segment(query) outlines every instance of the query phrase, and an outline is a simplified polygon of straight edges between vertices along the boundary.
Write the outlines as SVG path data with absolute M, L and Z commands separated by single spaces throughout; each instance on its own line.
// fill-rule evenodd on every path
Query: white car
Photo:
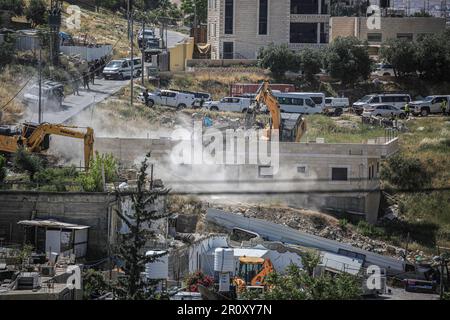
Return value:
M 237 112 L 246 112 L 250 105 L 252 100 L 248 98 L 236 97 L 226 97 L 218 101 L 211 101 L 205 102 L 204 107 L 209 110 L 214 111 Z
M 126 78 L 131 78 L 131 59 L 127 58 L 129 59 L 113 60 L 108 63 L 103 70 L 103 75 L 105 79 L 120 79 L 122 80 Z M 133 73 L 134 76 L 139 76 L 142 71 L 142 66 L 140 58 L 134 58 Z
M 352 109 L 356 114 L 361 115 L 363 111 L 363 109 L 372 105 L 380 103 L 385 104 L 391 105 L 399 109 L 405 106 L 405 104 L 410 102 L 411 98 L 409 94 L 399 93 L 382 93 L 378 94 L 373 94 L 367 95 L 352 104 Z
M 380 104 L 374 104 L 364 108 L 364 110 L 362 114 L 363 117 L 369 117 L 373 116 L 382 117 L 389 117 L 394 116 L 398 117 L 402 119 L 405 118 L 406 115 L 404 111 L 393 106 L 394 105 Z
M 394 70 L 392 65 L 388 64 L 380 63 L 378 63 L 374 72 L 372 72 L 373 75 L 378 76 L 395 76 Z
M 149 93 L 147 104 L 150 108 L 154 105 L 158 105 L 165 106 L 174 107 L 178 109 L 183 109 L 191 106 L 195 100 L 195 95 L 186 93 L 168 90 L 162 90 L 153 93 Z M 143 102 L 143 95 L 141 92 L 139 97 Z

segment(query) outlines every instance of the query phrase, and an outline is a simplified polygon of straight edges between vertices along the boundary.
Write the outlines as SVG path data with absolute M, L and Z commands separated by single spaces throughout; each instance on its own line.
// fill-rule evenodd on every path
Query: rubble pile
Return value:
M 372 239 L 357 232 L 355 227 L 351 225 L 341 226 L 338 219 L 322 213 L 310 210 L 302 209 L 296 209 L 285 207 L 267 207 L 257 206 L 253 207 L 243 206 L 233 207 L 223 208 L 227 211 L 253 218 L 257 218 L 285 225 L 294 229 L 344 243 L 369 251 L 398 258 L 404 257 L 404 249 L 389 244 L 380 240 Z M 424 254 L 422 252 L 411 252 L 412 262 L 417 254 Z

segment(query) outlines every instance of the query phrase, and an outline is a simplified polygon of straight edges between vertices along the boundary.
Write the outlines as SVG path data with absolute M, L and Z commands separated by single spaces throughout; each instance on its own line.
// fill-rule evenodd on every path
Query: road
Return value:
M 118 91 L 123 87 L 130 84 L 130 80 L 113 80 L 95 79 L 94 85 L 90 84 L 91 91 L 80 89 L 80 95 L 69 95 L 65 97 L 62 108 L 58 110 L 44 110 L 43 115 L 43 122 L 60 123 L 64 123 L 85 109 L 102 101 Z M 172 31 L 169 30 L 167 34 L 168 38 L 168 46 L 171 47 L 175 46 L 178 42 L 183 41 L 187 36 L 178 32 Z M 38 122 L 38 105 L 30 106 L 29 112 L 24 116 L 23 121 Z M 160 32 L 157 29 L 157 34 Z

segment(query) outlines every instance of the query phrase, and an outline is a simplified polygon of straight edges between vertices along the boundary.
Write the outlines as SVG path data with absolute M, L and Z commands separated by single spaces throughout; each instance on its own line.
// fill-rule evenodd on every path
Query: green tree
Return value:
M 207 22 L 207 15 L 208 5 L 207 0 L 182 0 L 180 8 L 184 15 L 185 16 L 189 15 L 190 16 L 186 19 L 189 24 L 193 24 L 196 17 L 196 19 L 198 24 Z
M 28 6 L 25 10 L 25 14 L 27 19 L 32 22 L 33 26 L 45 24 L 47 21 L 47 6 L 45 0 L 30 0 L 30 2 Z
M 362 278 L 345 273 L 338 274 L 333 277 L 327 273 L 313 277 L 310 272 L 302 269 L 294 263 L 288 266 L 286 274 L 282 275 L 276 272 L 271 273 L 266 279 L 268 286 L 268 290 L 258 297 L 252 297 L 266 300 L 348 300 L 359 299 L 362 293 L 361 282 Z M 245 293 L 243 298 L 248 298 Z
M 115 292 L 118 298 L 122 299 L 133 300 L 152 299 L 156 298 L 151 282 L 145 282 L 141 280 L 141 274 L 145 268 L 145 264 L 152 262 L 161 257 L 160 255 L 150 256 L 146 256 L 144 249 L 147 241 L 155 238 L 155 233 L 151 229 L 152 223 L 157 220 L 168 217 L 170 214 L 158 212 L 154 207 L 155 201 L 161 196 L 166 196 L 170 190 L 165 189 L 161 190 L 150 190 L 146 189 L 148 162 L 149 154 L 147 154 L 140 167 L 137 183 L 137 188 L 135 192 L 131 194 L 131 198 L 133 210 L 126 213 L 116 211 L 120 219 L 128 227 L 129 232 L 121 236 L 118 248 L 118 258 L 124 262 L 122 268 L 125 272 L 125 276 L 120 278 L 118 284 L 115 288 Z M 121 193 L 117 192 L 118 198 L 122 197 Z
M 422 75 L 427 79 L 437 81 L 450 80 L 450 32 L 444 32 L 437 34 L 427 34 L 418 39 L 417 48 L 418 48 L 417 53 L 418 68 Z
M 6 158 L 0 155 L 0 183 L 4 182 L 5 179 L 7 175 L 6 162 Z
M 409 189 L 416 190 L 430 186 L 432 177 L 422 164 L 419 159 L 407 157 L 398 152 L 396 155 L 390 157 L 382 166 L 380 174 L 380 178 L 395 187 L 403 189 Z
M 6 41 L 0 44 L 0 67 L 3 67 L 7 65 L 12 63 L 14 61 L 16 49 L 15 48 L 15 43 L 12 41 Z
M 341 80 L 344 85 L 352 84 L 360 80 L 364 80 L 368 78 L 372 69 L 372 61 L 369 56 L 368 51 L 367 44 L 360 41 L 354 37 L 338 37 L 331 43 L 326 51 L 324 58 L 324 61 L 326 69 L 333 78 Z
M 89 192 L 99 192 L 104 191 L 105 187 L 103 181 L 103 175 L 106 184 L 115 181 L 117 175 L 117 171 L 118 165 L 116 159 L 110 154 L 104 154 L 100 155 L 97 151 L 95 157 L 90 161 L 89 171 L 82 175 L 78 176 L 78 182 L 80 182 L 84 191 Z
M 305 77 L 308 81 L 312 81 L 314 79 L 314 75 L 321 71 L 322 63 L 322 56 L 321 51 L 309 48 L 305 48 L 299 52 L 299 58 L 301 69 L 304 73 Z
M 83 299 L 88 300 L 97 298 L 111 291 L 111 285 L 105 279 L 101 271 L 97 271 L 93 269 L 89 269 L 84 271 L 82 275 L 83 279 Z
M 284 76 L 285 72 L 290 71 L 297 72 L 300 68 L 300 64 L 297 55 L 290 50 L 286 44 L 278 45 L 270 44 L 269 46 L 261 48 L 258 54 L 258 63 L 260 67 L 265 68 L 270 70 L 276 78 L 280 78 Z
M 418 63 L 417 54 L 417 48 L 414 42 L 403 39 L 389 39 L 388 41 L 384 42 L 380 50 L 380 57 L 384 60 L 388 62 L 393 65 L 394 72 L 396 76 L 403 76 L 407 74 L 414 73 L 416 72 Z
M 52 191 L 64 192 L 69 191 L 68 185 L 69 187 L 73 182 L 77 180 L 79 176 L 79 173 L 76 169 L 74 165 L 70 167 L 62 168 L 46 168 L 36 173 L 34 177 L 34 180 L 41 185 L 41 190 Z
M 16 15 L 22 15 L 24 11 L 24 4 L 23 0 L 0 0 L 0 10 L 10 11 L 12 12 Z
M 13 165 L 16 170 L 20 171 L 24 171 L 28 173 L 31 181 L 34 181 L 34 177 L 36 173 L 43 169 L 43 163 L 42 159 L 38 156 L 30 153 L 23 148 L 19 148 L 13 155 Z

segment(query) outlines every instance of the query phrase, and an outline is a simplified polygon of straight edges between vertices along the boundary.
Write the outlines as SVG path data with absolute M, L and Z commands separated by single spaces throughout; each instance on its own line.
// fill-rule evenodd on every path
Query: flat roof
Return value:
M 61 222 L 53 220 L 22 220 L 16 224 L 29 226 L 44 227 L 49 227 L 67 229 L 80 230 L 90 228 L 89 226 L 80 225 L 68 223 Z

